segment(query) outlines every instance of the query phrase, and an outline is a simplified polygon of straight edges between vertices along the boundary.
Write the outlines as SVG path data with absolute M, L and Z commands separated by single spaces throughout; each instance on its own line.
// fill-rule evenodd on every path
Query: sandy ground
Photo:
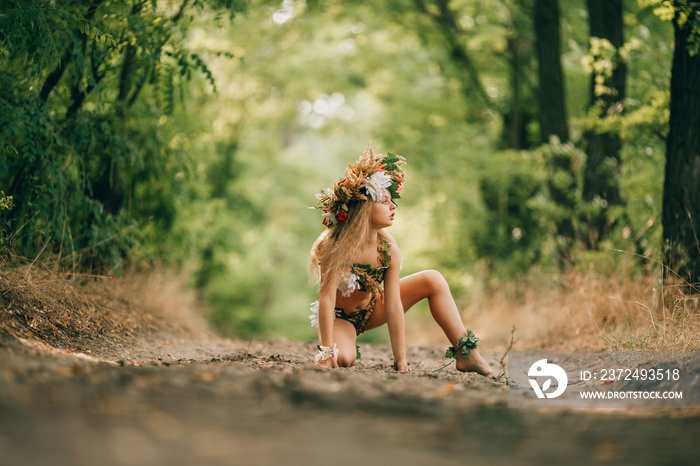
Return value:
M 331 465 L 380 464 L 384 465 L 547 464 L 690 464 L 697 461 L 700 421 L 697 414 L 657 410 L 607 411 L 508 409 L 506 383 L 474 374 L 460 374 L 443 358 L 444 348 L 409 348 L 410 373 L 399 374 L 392 370 L 389 347 L 361 345 L 362 358 L 353 368 L 325 371 L 313 365 L 314 342 L 221 339 L 213 335 L 157 332 L 146 338 L 119 343 L 96 340 L 72 349 L 18 336 L 0 326 L 0 465 Z M 497 370 L 502 355 L 484 354 Z

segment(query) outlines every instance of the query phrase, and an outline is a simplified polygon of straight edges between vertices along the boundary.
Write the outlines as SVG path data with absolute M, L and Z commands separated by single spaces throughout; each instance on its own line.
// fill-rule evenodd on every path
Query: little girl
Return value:
M 446 280 L 439 272 L 432 270 L 420 272 L 400 279 L 401 254 L 396 242 L 384 229 L 393 224 L 396 206 L 393 200 L 399 198 L 404 179 L 401 166 L 405 164 L 405 158 L 390 153 L 386 156 L 377 153 L 369 146 L 354 164 L 346 169 L 345 178 L 332 189 L 327 189 L 316 196 L 319 200 L 317 208 L 323 211 L 323 223 L 327 228 L 317 239 L 312 249 L 309 267 L 312 280 L 320 280 L 320 299 L 312 305 L 311 323 L 317 328 L 320 341 L 317 364 L 330 368 L 352 366 L 356 358 L 356 337 L 366 331 L 387 324 L 394 358 L 394 368 L 402 372 L 408 370 L 406 354 L 404 312 L 423 299 L 427 297 L 432 315 L 452 345 L 445 356 L 456 358 L 456 368 L 461 371 L 471 371 L 493 377 L 492 370 L 476 349 L 478 338 L 464 326 Z

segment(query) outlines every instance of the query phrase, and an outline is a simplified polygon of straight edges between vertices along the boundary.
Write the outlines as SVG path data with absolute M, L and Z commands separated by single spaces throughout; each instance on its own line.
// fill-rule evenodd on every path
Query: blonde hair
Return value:
M 339 223 L 334 225 L 320 234 L 312 247 L 309 265 L 309 275 L 312 282 L 321 282 L 321 287 L 326 283 L 336 286 L 342 274 L 349 270 L 352 265 L 353 259 L 361 250 L 365 246 L 370 233 L 372 201 L 362 200 L 348 204 L 348 220 L 344 223 Z M 378 234 L 383 241 L 391 241 L 391 237 L 381 229 Z

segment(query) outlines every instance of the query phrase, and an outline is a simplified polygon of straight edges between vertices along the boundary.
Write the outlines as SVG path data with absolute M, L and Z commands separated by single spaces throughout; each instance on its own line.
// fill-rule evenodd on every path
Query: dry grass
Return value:
M 700 349 L 700 296 L 688 296 L 673 288 L 664 288 L 657 277 L 644 276 L 617 278 L 598 275 L 593 270 L 586 273 L 573 272 L 550 279 L 529 280 L 530 286 L 501 287 L 478 293 L 472 301 L 461 306 L 466 325 L 475 330 L 492 351 L 500 351 L 508 347 L 514 326 L 514 350 L 542 350 L 579 351 L 618 350 L 687 351 Z M 411 318 L 408 323 L 408 341 L 423 344 L 443 343 L 444 337 L 436 326 L 430 323 L 431 317 L 427 315 Z
M 125 278 L 68 273 L 57 273 L 53 267 L 45 263 L 14 263 L 0 262 L 0 328 L 20 338 L 43 342 L 55 347 L 70 350 L 82 350 L 88 348 L 101 352 L 131 344 L 159 332 L 167 332 L 176 334 L 206 332 L 205 320 L 196 296 L 186 289 L 183 278 L 155 270 L 144 272 L 130 271 Z

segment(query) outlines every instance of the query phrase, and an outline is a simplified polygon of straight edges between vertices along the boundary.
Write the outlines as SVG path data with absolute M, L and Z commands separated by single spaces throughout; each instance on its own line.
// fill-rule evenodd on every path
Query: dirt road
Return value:
M 545 464 L 689 464 L 697 458 L 700 421 L 690 413 L 668 412 L 545 411 L 508 409 L 506 384 L 474 374 L 460 374 L 442 358 L 442 348 L 410 348 L 411 373 L 397 374 L 391 369 L 389 347 L 362 346 L 362 359 L 354 368 L 330 371 L 318 370 L 312 363 L 313 343 L 286 341 L 235 341 L 212 337 L 157 334 L 131 345 L 93 345 L 71 350 L 55 348 L 35 340 L 21 340 L 0 328 L 0 465 L 334 465 L 377 464 L 388 465 Z M 485 355 L 495 363 L 496 355 Z

